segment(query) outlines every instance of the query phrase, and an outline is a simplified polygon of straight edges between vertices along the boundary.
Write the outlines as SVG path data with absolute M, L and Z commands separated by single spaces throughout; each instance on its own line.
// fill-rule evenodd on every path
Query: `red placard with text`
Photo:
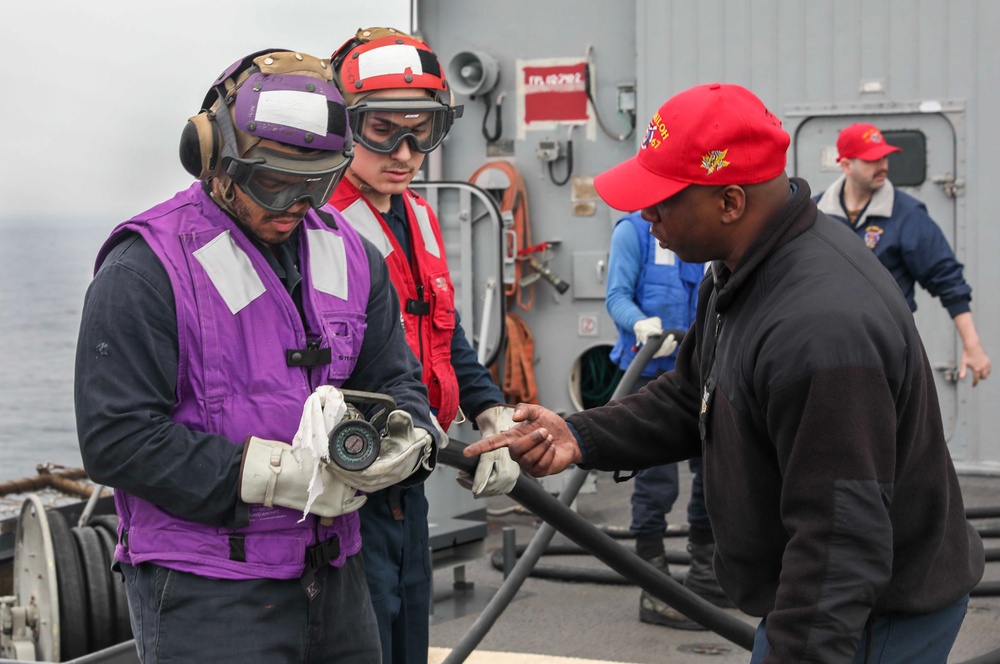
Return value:
M 586 87 L 585 89 L 586 63 L 582 61 L 574 64 L 524 67 L 525 111 L 525 123 L 552 121 L 588 122 Z

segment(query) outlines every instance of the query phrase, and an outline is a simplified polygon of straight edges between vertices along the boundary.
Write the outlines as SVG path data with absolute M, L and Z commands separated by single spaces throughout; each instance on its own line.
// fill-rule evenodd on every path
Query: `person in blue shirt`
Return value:
M 652 336 L 662 335 L 665 330 L 687 330 L 695 318 L 698 288 L 704 275 L 704 264 L 683 262 L 669 249 L 662 248 L 650 233 L 650 224 L 636 212 L 619 219 L 612 233 L 606 301 L 607 308 L 620 334 L 610 357 L 624 372 L 631 364 L 640 348 Z M 676 463 L 640 470 L 636 475 L 632 498 L 632 519 L 630 530 L 635 536 L 637 554 L 669 575 L 663 540 L 667 524 L 666 516 L 679 496 L 678 468 Z M 692 591 L 720 606 L 732 606 L 719 587 L 712 569 L 714 539 L 704 501 L 700 457 L 688 461 L 694 477 L 688 509 L 690 570 L 684 584 Z M 644 590 L 640 598 L 640 621 L 682 629 L 699 630 L 703 628 Z M 632 389 L 635 393 L 662 373 L 673 369 L 678 342 L 674 334 L 668 334 Z
M 844 128 L 837 138 L 838 160 L 844 174 L 824 192 L 814 197 L 819 210 L 851 227 L 895 278 L 912 312 L 917 308 L 914 296 L 916 282 L 939 299 L 956 326 L 963 348 L 959 364 L 959 379 L 963 379 L 971 369 L 973 386 L 991 373 L 991 362 L 979 339 L 970 308 L 971 288 L 963 277 L 963 266 L 956 258 L 941 230 L 929 215 L 923 203 L 894 187 L 888 179 L 888 155 L 902 150 L 887 143 L 879 130 L 872 124 L 857 123 Z

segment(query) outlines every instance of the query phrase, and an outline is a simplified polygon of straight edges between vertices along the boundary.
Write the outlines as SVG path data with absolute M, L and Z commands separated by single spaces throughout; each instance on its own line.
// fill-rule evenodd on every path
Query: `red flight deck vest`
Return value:
M 411 190 L 403 192 L 412 254 L 410 262 L 381 215 L 348 179 L 343 178 L 329 201 L 359 233 L 378 247 L 386 260 L 392 281 L 398 293 L 408 344 L 423 366 L 422 379 L 428 389 L 430 405 L 436 412 L 437 419 L 446 431 L 456 416 L 459 404 L 459 391 L 457 378 L 451 363 L 451 345 L 456 323 L 455 297 L 437 217 L 426 201 Z

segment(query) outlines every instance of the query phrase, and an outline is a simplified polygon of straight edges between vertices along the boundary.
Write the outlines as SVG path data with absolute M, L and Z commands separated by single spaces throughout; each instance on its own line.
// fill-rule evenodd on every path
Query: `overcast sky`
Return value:
M 0 226 L 53 217 L 108 221 L 109 227 L 165 199 L 192 181 L 178 161 L 178 140 L 187 118 L 196 113 L 208 88 L 220 72 L 243 55 L 268 47 L 287 48 L 326 58 L 360 27 L 383 25 L 409 30 L 410 0 L 174 0 L 152 3 L 133 0 L 39 0 L 5 4 L 0 29 L 0 44 L 7 55 L 0 71 L 0 129 L 4 154 L 0 160 Z

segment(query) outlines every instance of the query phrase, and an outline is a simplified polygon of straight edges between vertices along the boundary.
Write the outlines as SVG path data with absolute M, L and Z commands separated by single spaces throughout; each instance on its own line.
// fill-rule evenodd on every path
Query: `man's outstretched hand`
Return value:
M 518 463 L 524 471 L 536 477 L 557 474 L 569 466 L 582 462 L 582 456 L 578 443 L 563 419 L 551 411 L 538 405 L 521 403 L 517 405 L 513 415 L 514 426 L 508 430 L 483 439 L 466 447 L 463 451 L 464 456 L 473 457 L 498 448 L 507 447 L 512 459 Z

